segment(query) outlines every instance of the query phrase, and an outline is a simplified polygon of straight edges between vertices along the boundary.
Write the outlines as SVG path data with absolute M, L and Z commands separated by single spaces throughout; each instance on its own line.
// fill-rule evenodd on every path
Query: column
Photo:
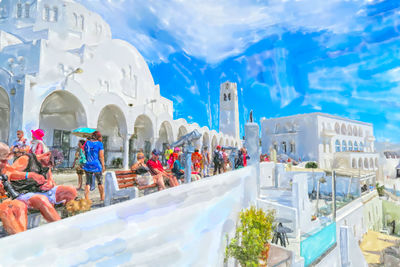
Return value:
M 129 168 L 129 140 L 128 136 L 130 135 L 125 135 L 123 139 L 123 168 L 126 170 L 130 169 Z

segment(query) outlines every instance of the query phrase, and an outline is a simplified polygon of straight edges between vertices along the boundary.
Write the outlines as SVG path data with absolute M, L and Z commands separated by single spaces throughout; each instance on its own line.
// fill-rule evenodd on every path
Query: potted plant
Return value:
M 264 212 L 262 209 L 258 209 L 254 206 L 251 207 L 240 212 L 240 221 L 235 233 L 235 237 L 230 240 L 227 245 L 226 250 L 225 262 L 227 262 L 228 258 L 232 257 L 239 261 L 239 262 L 242 267 L 255 266 L 266 266 L 270 245 L 268 242 L 272 236 L 275 211 Z

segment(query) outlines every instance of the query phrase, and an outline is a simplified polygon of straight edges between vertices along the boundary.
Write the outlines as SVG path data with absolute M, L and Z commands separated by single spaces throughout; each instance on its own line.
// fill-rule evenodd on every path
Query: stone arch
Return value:
M 362 158 L 359 158 L 358 163 L 358 168 L 363 169 L 363 163 Z
M 149 158 L 151 153 L 152 146 L 154 137 L 154 129 L 153 124 L 149 116 L 142 114 L 136 118 L 134 125 L 134 133 L 132 137 L 133 141 L 132 140 L 133 143 L 129 146 L 134 149 L 133 150 L 134 155 L 135 154 L 141 150 L 144 152 L 146 157 Z
M 374 162 L 372 158 L 370 158 L 369 165 L 371 169 L 375 169 L 374 164 Z
M 224 144 L 224 142 L 223 137 L 220 137 L 218 144 L 221 146 L 225 145 Z
M 229 140 L 227 139 L 225 139 L 225 146 L 228 147 L 229 145 Z
M 214 135 L 212 138 L 211 145 L 211 149 L 214 150 L 218 144 L 217 137 Z
M 210 147 L 210 139 L 209 134 L 208 132 L 204 132 L 203 135 L 203 139 L 202 144 L 203 142 L 203 147 L 207 147 L 209 151 Z
M 275 128 L 274 133 L 277 134 L 281 132 L 281 126 L 278 122 L 275 126 Z
M 188 131 L 187 127 L 186 127 L 183 125 L 181 125 L 178 130 L 177 140 L 181 139 L 180 138 L 188 133 Z
M 1 124 L 0 131 L 0 141 L 6 143 L 7 145 L 10 132 L 10 100 L 7 92 L 4 88 L 0 87 L 0 126 Z
M 103 136 L 103 140 L 105 160 L 107 166 L 111 166 L 114 159 L 123 157 L 123 153 L 124 139 L 128 133 L 127 128 L 127 124 L 125 116 L 121 109 L 116 105 L 111 104 L 104 107 L 101 111 L 98 118 L 97 125 L 97 129 L 101 132 Z
M 357 127 L 355 126 L 353 126 L 353 134 L 354 136 L 358 136 L 357 129 Z
M 164 151 L 166 146 L 171 144 L 174 142 L 173 137 L 173 129 L 171 123 L 168 121 L 163 121 L 160 126 L 158 135 L 158 139 L 156 143 L 156 148 L 161 151 Z
M 352 168 L 356 169 L 357 167 L 357 163 L 355 158 L 353 158 L 352 161 Z
M 344 122 L 341 126 L 341 133 L 342 135 L 346 135 L 347 130 L 345 125 Z
M 351 125 L 348 125 L 347 129 L 347 133 L 348 135 L 352 135 L 352 129 Z
M 369 169 L 369 165 L 368 160 L 366 157 L 364 160 L 364 167 L 365 169 Z
M 338 134 L 340 134 L 340 126 L 338 122 L 336 122 L 335 125 L 335 132 Z
M 378 169 L 379 165 L 379 163 L 378 158 L 375 158 L 375 168 Z
M 45 133 L 44 141 L 49 147 L 53 147 L 63 151 L 64 157 L 64 161 L 62 167 L 67 167 L 72 165 L 76 145 L 79 138 L 71 135 L 70 132 L 79 127 L 87 127 L 87 116 L 84 107 L 78 98 L 74 95 L 67 91 L 56 90 L 47 96 L 42 103 L 39 115 L 39 128 L 43 129 Z

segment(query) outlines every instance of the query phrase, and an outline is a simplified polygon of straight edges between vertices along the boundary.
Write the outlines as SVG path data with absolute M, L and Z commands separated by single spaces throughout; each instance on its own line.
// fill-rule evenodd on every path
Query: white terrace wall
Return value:
M 93 266 L 133 266 L 223 266 L 224 253 L 226 242 L 226 234 L 233 235 L 239 211 L 256 202 L 257 192 L 255 167 L 247 167 L 242 169 L 183 185 L 139 198 L 89 212 L 46 225 L 18 234 L 0 239 L 0 257 L 2 266 L 74 266 L 78 265 Z

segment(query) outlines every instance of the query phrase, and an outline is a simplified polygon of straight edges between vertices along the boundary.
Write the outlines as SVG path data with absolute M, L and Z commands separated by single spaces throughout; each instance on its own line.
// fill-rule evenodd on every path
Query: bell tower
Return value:
M 227 81 L 220 85 L 220 106 L 219 127 L 219 131 L 226 134 L 233 136 L 236 140 L 240 140 L 239 125 L 239 120 L 238 101 L 237 84 Z

